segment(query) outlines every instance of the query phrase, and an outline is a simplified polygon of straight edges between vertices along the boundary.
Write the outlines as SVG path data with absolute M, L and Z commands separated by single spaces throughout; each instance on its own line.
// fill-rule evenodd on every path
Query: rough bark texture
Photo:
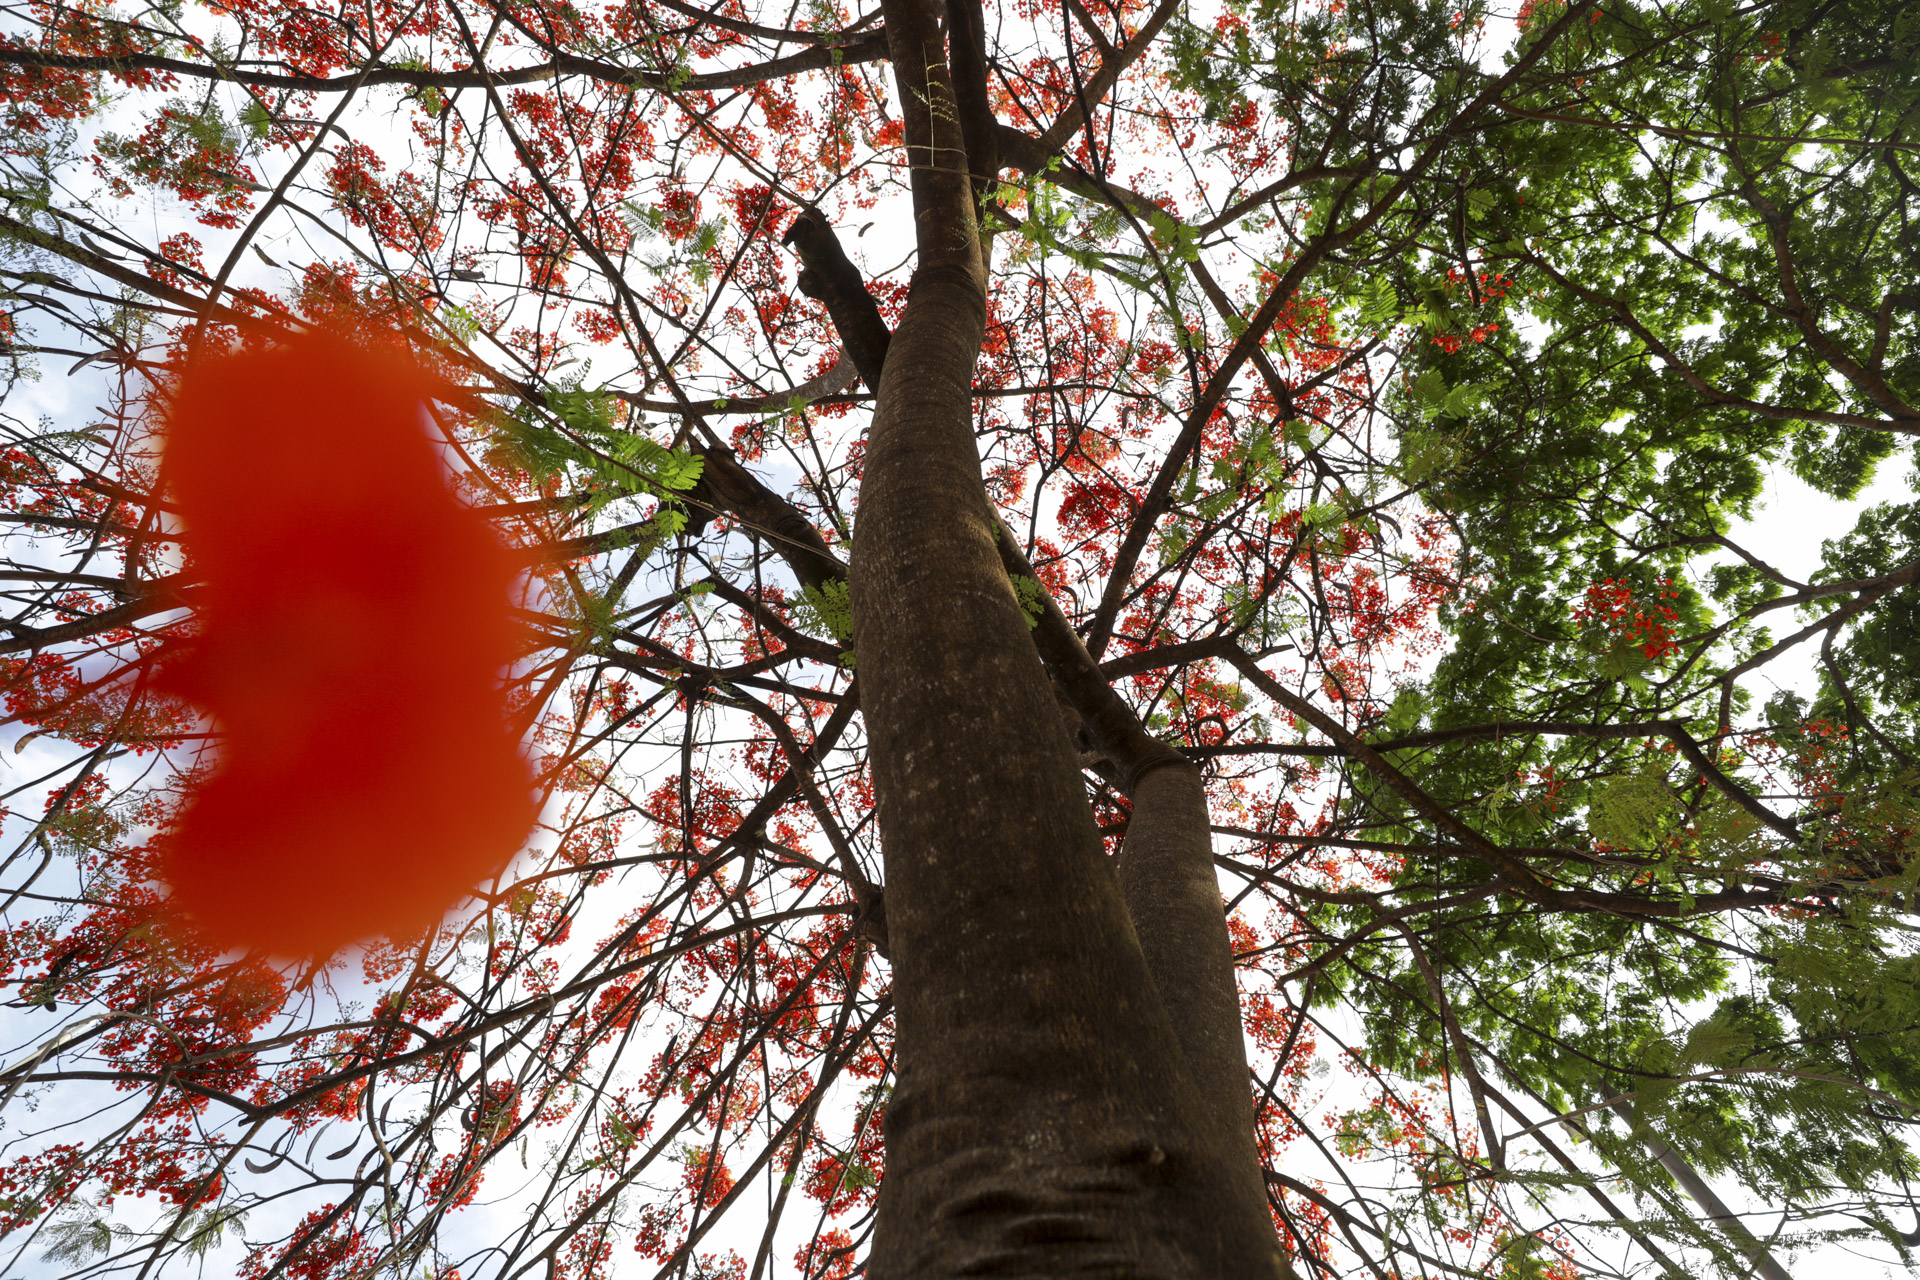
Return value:
M 1032 632 L 1042 658 L 1080 716 L 1095 749 L 1115 763 L 1131 801 L 1131 818 L 1117 870 L 1119 885 L 1157 989 L 1161 993 L 1214 1132 L 1217 1149 L 1244 1183 L 1243 1194 L 1260 1194 L 1265 1182 L 1254 1141 L 1249 1077 L 1230 942 L 1213 861 L 1206 794 L 1198 768 L 1170 746 L 1150 736 L 1132 710 L 1113 689 L 1056 603 L 1043 595 L 1043 611 Z M 1008 574 L 1031 578 L 1036 574 L 1003 524 L 999 526 L 1000 550 Z
M 1222 1170 L 1243 1184 L 1239 1193 L 1264 1200 L 1265 1181 L 1254 1140 L 1252 1097 L 1229 935 L 1213 858 L 1205 788 L 1198 767 L 1182 758 L 1153 766 L 1133 780 L 1131 819 L 1115 872 L 1156 987 L 1165 995 L 1170 1019 L 1199 1091 Z
M 919 260 L 907 310 L 889 348 L 871 429 L 851 574 L 854 629 L 886 864 L 897 1027 L 896 1086 L 886 1114 L 887 1163 L 868 1274 L 876 1279 L 955 1275 L 1280 1276 L 1284 1271 L 1263 1194 L 1251 1198 L 1221 1152 L 1097 836 L 1074 752 L 996 547 L 996 519 L 985 496 L 971 424 L 971 378 L 985 326 L 985 291 L 965 149 L 937 22 L 926 0 L 891 0 L 884 6 L 912 170 Z

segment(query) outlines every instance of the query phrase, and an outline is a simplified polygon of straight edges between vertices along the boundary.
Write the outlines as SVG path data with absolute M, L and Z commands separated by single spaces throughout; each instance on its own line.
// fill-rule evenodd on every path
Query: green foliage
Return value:
M 654 252 L 635 254 L 635 261 L 656 277 L 666 279 L 684 271 L 703 287 L 711 281 L 713 270 L 710 254 L 719 244 L 727 228 L 726 220 L 717 217 L 695 223 L 687 234 L 669 236 L 670 210 L 629 200 L 620 204 L 622 220 L 638 242 L 665 242 L 664 247 Z M 675 68 L 676 75 L 686 69 Z
M 525 405 L 498 420 L 494 458 L 504 465 L 512 465 L 542 479 L 564 475 L 578 467 L 600 502 L 644 494 L 671 502 L 698 482 L 705 463 L 697 454 L 662 446 L 640 431 L 628 429 L 617 421 L 619 402 L 609 394 L 573 386 L 550 389 L 545 396 L 545 414 Z
M 1012 575 L 1010 580 L 1030 630 L 1036 626 L 1045 612 L 1046 593 L 1043 584 L 1038 579 L 1024 575 Z
M 81 1267 L 112 1250 L 116 1234 L 109 1222 L 89 1211 L 57 1218 L 48 1223 L 43 1233 L 46 1243 L 41 1253 L 42 1260 L 50 1263 Z
M 848 585 L 842 581 L 828 580 L 816 586 L 807 586 L 793 608 L 794 620 L 801 629 L 821 638 L 829 639 L 844 645 L 852 641 L 852 618 Z
M 230 1236 L 236 1241 L 242 1238 L 247 1215 L 229 1208 L 216 1206 L 187 1216 L 179 1232 L 185 1242 L 185 1251 L 190 1258 L 201 1259 L 217 1248 Z
M 255 142 L 264 141 L 267 137 L 272 124 L 272 114 L 256 99 L 250 98 L 240 112 L 239 121 Z
M 1021 263 L 1036 255 L 1051 254 L 1161 301 L 1179 297 L 1171 265 L 1198 259 L 1197 241 L 1191 228 L 1154 209 L 1145 214 L 1151 239 L 1145 252 L 1127 251 L 1116 237 L 1126 218 L 1114 207 L 1089 203 L 1062 191 L 1044 178 L 1036 178 L 1025 187 L 1029 212 L 1010 248 L 1014 262 Z
M 1612 780 L 1592 791 L 1587 823 L 1595 838 L 1614 849 L 1645 849 L 1652 843 L 1662 823 L 1676 808 L 1674 796 L 1664 776 L 1642 773 Z
M 1848 716 L 1836 675 L 1843 672 L 1855 701 L 1854 715 L 1874 714 L 1883 732 L 1908 745 L 1920 741 L 1920 584 L 1911 583 L 1891 592 L 1871 614 L 1848 629 L 1834 665 L 1821 668 L 1826 683 L 1820 700 L 1822 711 Z M 1824 580 L 1848 581 L 1880 577 L 1920 560 L 1920 501 L 1901 504 L 1882 504 L 1863 511 L 1853 531 L 1825 547 L 1826 568 L 1820 576 Z M 1868 742 L 1862 748 L 1871 752 L 1878 743 Z M 1920 487 L 1920 473 L 1910 478 Z

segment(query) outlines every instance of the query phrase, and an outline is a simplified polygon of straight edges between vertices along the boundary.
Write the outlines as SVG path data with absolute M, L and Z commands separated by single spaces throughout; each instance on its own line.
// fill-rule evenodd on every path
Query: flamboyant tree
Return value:
M 885 2 L 871 11 L 656 0 L 119 6 L 27 0 L 0 25 L 0 282 L 5 285 L 8 785 L 0 1241 L 13 1271 L 156 1275 L 212 1264 L 247 1277 L 963 1274 L 1376 1275 L 1782 1274 L 1796 1247 L 1846 1240 L 1910 1261 L 1909 1126 L 1920 1100 L 1920 961 L 1907 940 L 1920 876 L 1920 503 L 1841 509 L 1919 430 L 1920 19 L 1892 0 L 1482 5 Z M 415 359 L 417 410 L 454 489 L 515 557 L 517 634 L 503 699 L 540 791 L 536 836 L 433 928 L 321 957 L 229 950 L 165 881 L 191 804 L 242 726 L 193 676 L 235 616 L 234 536 L 186 521 L 163 437 L 193 352 L 273 350 L 315 332 Z M 254 400 L 259 451 L 193 467 L 300 564 L 306 494 L 382 492 L 384 459 L 293 384 Z M 402 892 L 403 868 L 301 845 L 257 854 L 315 907 Z M 420 795 L 374 847 L 506 791 L 383 740 L 365 751 Z M 1774 467 L 1834 501 L 1801 567 L 1740 542 Z M 299 642 L 254 687 L 323 699 L 326 645 Z M 261 600 L 323 618 L 326 585 L 251 559 Z M 446 653 L 485 651 L 450 611 Z M 410 613 L 394 642 L 434 649 Z

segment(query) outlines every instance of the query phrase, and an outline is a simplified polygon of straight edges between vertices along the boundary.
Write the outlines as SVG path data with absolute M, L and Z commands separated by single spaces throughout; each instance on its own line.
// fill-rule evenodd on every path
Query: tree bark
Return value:
M 1265 1199 L 1265 1180 L 1255 1141 L 1252 1095 L 1230 940 L 1214 864 L 1205 788 L 1199 769 L 1183 757 L 1159 762 L 1133 780 L 1130 824 L 1114 870 L 1156 986 L 1163 993 L 1175 1034 L 1195 1080 L 1222 1171 L 1240 1182 L 1240 1194 Z
M 950 57 L 960 127 L 969 161 L 968 167 L 976 209 L 991 193 L 1000 171 L 997 131 L 988 84 L 989 74 L 982 0 L 945 0 Z
M 1169 745 L 1150 736 L 1133 711 L 1113 689 L 1055 601 L 1045 594 L 1033 636 L 1044 662 L 1080 716 L 1095 750 L 1112 762 L 1132 805 L 1128 828 L 1116 870 L 1119 887 L 1214 1132 L 1215 1147 L 1256 1194 L 1266 1185 L 1254 1138 L 1249 1075 L 1230 940 L 1214 865 L 1204 783 L 1198 768 Z M 1035 578 L 1035 572 L 1004 524 L 999 524 L 1000 549 L 1008 575 Z
M 1222 1154 L 1098 839 L 1076 758 L 996 547 L 996 519 L 984 491 L 971 423 L 971 377 L 985 328 L 985 273 L 975 226 L 969 167 L 939 25 L 927 0 L 889 0 L 884 6 L 911 170 L 919 257 L 907 308 L 890 344 L 870 434 L 850 578 L 855 639 L 885 858 L 896 1011 L 896 1086 L 885 1115 L 888 1158 L 868 1272 L 877 1279 L 954 1275 L 1280 1276 L 1284 1268 L 1263 1195 L 1250 1197 Z
M 716 512 L 725 511 L 745 520 L 750 528 L 769 539 L 776 553 L 782 556 L 804 588 L 819 588 L 824 582 L 843 580 L 846 570 L 817 531 L 792 504 L 768 488 L 740 464 L 733 451 L 722 446 L 694 446 L 704 463 L 701 477 L 688 496 L 695 512 L 689 526 L 696 534 Z
M 1120 890 L 1184 1055 L 1198 1084 L 1219 1151 L 1232 1153 L 1249 1188 L 1265 1186 L 1253 1137 L 1251 1099 L 1229 935 L 1214 870 L 1204 787 L 1198 768 L 1172 748 L 1150 736 L 1126 702 L 1116 694 L 1057 604 L 1042 592 L 1042 615 L 1034 622 L 1033 639 L 1047 669 L 1077 714 L 1094 749 L 1111 764 L 1110 779 L 1132 800 L 1132 820 L 1117 871 Z M 867 353 L 861 367 L 876 386 L 890 340 L 861 275 L 844 253 L 830 224 L 812 210 L 801 215 L 786 238 L 802 259 L 809 296 L 826 299 L 845 348 Z M 995 517 L 996 542 L 1008 576 L 1038 580 L 1012 532 Z M 787 555 L 803 578 L 814 566 Z M 979 165 L 974 165 L 973 186 L 980 189 Z
M 869 389 L 876 392 L 891 337 L 878 306 L 823 215 L 811 207 L 798 214 L 781 239 L 783 243 L 795 250 L 803 266 L 796 284 L 802 293 L 825 304 L 848 357 L 852 359 Z

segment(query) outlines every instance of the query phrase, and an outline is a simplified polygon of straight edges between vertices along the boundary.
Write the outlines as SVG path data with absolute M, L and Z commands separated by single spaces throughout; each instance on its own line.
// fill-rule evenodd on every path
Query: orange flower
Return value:
M 451 497 L 422 422 L 430 379 L 395 350 L 358 348 L 336 338 L 305 337 L 276 350 L 209 359 L 187 369 L 170 423 L 167 465 L 200 574 L 203 636 L 166 679 L 218 719 L 225 735 L 218 771 L 190 803 L 163 865 L 179 906 L 218 941 L 279 954 L 320 954 L 369 935 L 415 933 L 431 925 L 468 887 L 499 868 L 520 844 L 533 818 L 528 772 L 507 725 L 499 674 L 512 655 L 511 563 L 480 522 Z

